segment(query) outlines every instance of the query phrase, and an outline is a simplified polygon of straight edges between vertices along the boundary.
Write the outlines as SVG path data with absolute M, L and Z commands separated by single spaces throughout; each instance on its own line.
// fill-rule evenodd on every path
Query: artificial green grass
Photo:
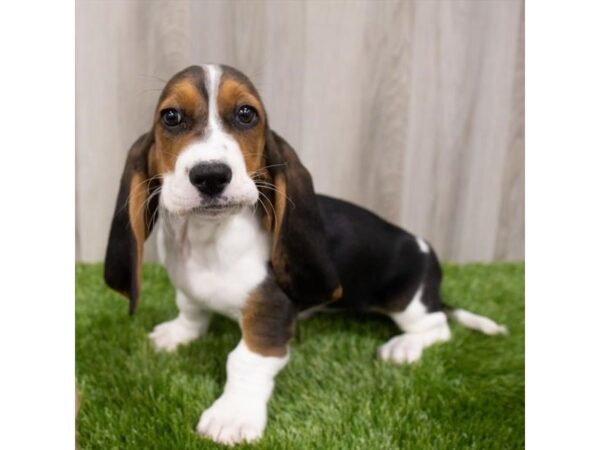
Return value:
M 376 359 L 376 348 L 398 332 L 387 318 L 324 314 L 298 323 L 290 362 L 278 377 L 274 394 L 269 404 L 269 421 L 263 439 L 256 445 L 242 444 L 236 448 L 282 449 L 515 449 L 524 447 L 524 264 L 492 264 L 459 266 L 445 265 L 444 298 L 447 303 L 486 315 L 509 327 L 510 335 L 490 337 L 452 324 L 452 341 L 426 349 L 420 362 L 407 366 L 396 366 Z M 145 265 L 143 273 L 143 293 L 138 313 L 133 318 L 128 316 L 126 302 L 104 285 L 100 265 L 76 265 L 76 369 L 82 404 L 78 418 L 78 434 L 80 449 L 209 449 L 222 447 L 196 435 L 194 431 L 200 415 L 221 393 L 225 380 L 225 358 L 241 338 L 238 325 L 224 318 L 216 317 L 205 337 L 170 354 L 154 352 L 146 335 L 156 324 L 175 317 L 174 292 L 163 269 L 155 265 Z

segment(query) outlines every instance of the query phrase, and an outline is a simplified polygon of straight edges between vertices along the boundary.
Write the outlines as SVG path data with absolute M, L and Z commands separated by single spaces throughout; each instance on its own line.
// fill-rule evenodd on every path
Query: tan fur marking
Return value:
M 249 105 L 256 109 L 258 113 L 258 122 L 253 128 L 246 130 L 240 130 L 234 129 L 230 130 L 232 135 L 236 140 L 240 146 L 244 157 L 247 173 L 254 174 L 264 166 L 264 161 L 263 154 L 265 143 L 265 112 L 259 99 L 255 97 L 245 85 L 232 78 L 224 78 L 221 83 L 217 99 L 218 110 L 221 117 L 231 117 L 237 108 L 243 105 Z
M 148 181 L 143 178 L 140 174 L 134 173 L 131 178 L 128 203 L 128 211 L 132 230 L 136 243 L 137 272 L 136 276 L 138 285 L 140 287 L 143 250 L 144 243 L 146 236 L 147 221 L 145 219 L 146 210 L 145 203 L 148 197 Z
M 156 148 L 151 151 L 151 157 L 150 164 L 156 166 L 158 170 L 155 172 L 160 174 L 174 170 L 177 158 L 182 151 L 196 139 L 195 135 L 187 133 L 181 136 L 174 137 L 166 136 L 160 130 L 158 132 Z
M 207 121 L 208 113 L 208 105 L 192 80 L 184 79 L 171 87 L 168 94 L 156 110 L 155 125 L 155 137 L 156 145 L 151 151 L 149 164 L 151 172 L 160 174 L 174 170 L 176 161 L 181 151 L 202 133 Z M 166 132 L 160 123 L 160 112 L 168 108 L 180 109 L 188 117 L 192 118 L 194 122 L 194 128 L 178 135 L 172 135 Z
M 272 327 L 268 320 L 272 318 L 274 313 L 268 310 L 273 307 L 269 304 L 268 300 L 260 290 L 256 290 L 251 294 L 244 307 L 242 314 L 241 328 L 244 341 L 250 350 L 263 356 L 284 357 L 288 351 L 287 345 L 288 335 L 291 336 L 293 332 L 293 325 L 290 325 L 289 329 L 284 330 L 285 334 L 281 336 L 274 336 Z
M 287 206 L 287 183 L 285 177 L 281 172 L 275 176 L 274 183 L 277 190 L 273 193 L 274 200 L 275 220 L 273 232 L 275 240 L 279 240 L 280 235 L 285 213 L 285 210 Z
M 343 294 L 343 289 L 341 285 L 339 285 L 333 292 L 331 298 L 332 301 L 335 301 L 340 300 Z
M 178 108 L 182 110 L 188 115 L 193 116 L 201 105 L 205 103 L 198 89 L 192 81 L 193 80 L 183 79 L 171 87 L 168 95 L 160 104 L 157 110 L 159 112 L 167 108 Z
M 286 259 L 282 251 L 280 240 L 286 206 L 287 208 L 287 183 L 284 175 L 280 173 L 275 176 L 274 184 L 277 191 L 273 191 L 274 216 L 272 220 L 273 244 L 272 253 L 272 263 L 277 272 L 281 274 L 285 273 Z
M 156 174 L 162 174 L 165 168 L 163 162 L 160 157 L 159 153 L 156 146 L 153 146 L 150 150 L 148 154 L 148 165 L 149 173 Z

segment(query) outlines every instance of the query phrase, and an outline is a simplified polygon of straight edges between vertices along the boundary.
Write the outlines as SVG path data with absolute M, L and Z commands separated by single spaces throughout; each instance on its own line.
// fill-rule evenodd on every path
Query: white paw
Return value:
M 202 331 L 197 327 L 194 327 L 184 323 L 180 318 L 176 318 L 176 319 L 157 325 L 151 333 L 149 333 L 149 337 L 156 349 L 166 351 L 174 351 L 179 345 L 191 342 L 199 337 Z
M 385 361 L 395 362 L 399 364 L 404 363 L 411 363 L 420 359 L 424 346 L 424 342 L 419 334 L 404 334 L 393 338 L 383 345 L 379 347 L 378 352 L 380 358 Z
M 444 342 L 450 340 L 450 329 L 445 322 L 429 330 L 417 333 L 406 333 L 393 338 L 383 345 L 379 347 L 378 352 L 379 356 L 382 360 L 394 362 L 399 364 L 406 363 L 411 363 L 419 360 L 424 349 L 432 345 L 437 342 Z
M 267 420 L 267 409 L 266 404 L 245 401 L 231 397 L 230 395 L 223 395 L 208 409 L 204 411 L 200 419 L 197 429 L 198 433 L 211 439 L 216 442 L 228 445 L 233 445 L 242 441 L 251 442 L 258 440 L 262 436 Z
M 497 324 L 491 320 L 481 323 L 481 330 L 484 334 L 491 335 L 508 335 L 508 330 L 506 326 Z

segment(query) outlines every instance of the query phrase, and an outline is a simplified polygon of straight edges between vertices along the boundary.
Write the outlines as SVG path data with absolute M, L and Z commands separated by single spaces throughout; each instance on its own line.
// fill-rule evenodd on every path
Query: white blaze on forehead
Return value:
M 210 65 L 203 66 L 206 80 L 205 84 L 208 94 L 208 129 L 209 133 L 220 129 L 220 122 L 217 102 L 222 72 L 221 67 L 212 64 Z

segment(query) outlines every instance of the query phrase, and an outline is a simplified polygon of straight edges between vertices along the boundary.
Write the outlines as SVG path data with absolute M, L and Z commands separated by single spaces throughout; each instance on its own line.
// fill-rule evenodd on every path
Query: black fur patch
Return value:
M 277 281 L 287 295 L 303 309 L 330 300 L 339 283 L 335 268 L 329 254 L 325 232 L 310 174 L 299 160 L 295 152 L 288 143 L 274 132 L 268 131 L 266 147 L 266 163 L 274 180 L 277 176 L 285 176 L 287 197 L 285 211 L 282 220 L 279 239 L 275 246 L 277 253 L 274 257 L 282 260 L 280 264 L 273 263 L 273 268 Z
M 149 178 L 148 171 L 148 153 L 154 140 L 149 132 L 138 138 L 129 150 L 126 164 L 120 182 L 120 186 L 110 231 L 106 253 L 104 268 L 104 279 L 108 286 L 129 298 L 129 310 L 130 314 L 134 313 L 138 302 L 139 292 L 137 243 L 132 228 L 128 205 L 132 178 L 136 173 L 145 180 Z M 157 217 L 158 200 L 155 195 L 145 211 L 145 239 L 150 233 Z M 158 180 L 150 183 L 150 195 L 158 186 Z
M 392 312 L 401 312 L 406 308 L 419 287 L 423 284 L 423 293 L 421 301 L 429 312 L 440 311 L 442 307 L 439 291 L 442 276 L 439 262 L 432 248 L 426 254 L 421 251 L 415 236 L 396 226 L 387 222 L 365 209 L 344 201 L 321 195 L 317 195 L 319 208 L 322 215 L 326 233 L 328 250 L 341 280 L 344 291 L 342 299 L 331 306 L 338 308 L 347 308 L 361 310 L 380 310 Z

